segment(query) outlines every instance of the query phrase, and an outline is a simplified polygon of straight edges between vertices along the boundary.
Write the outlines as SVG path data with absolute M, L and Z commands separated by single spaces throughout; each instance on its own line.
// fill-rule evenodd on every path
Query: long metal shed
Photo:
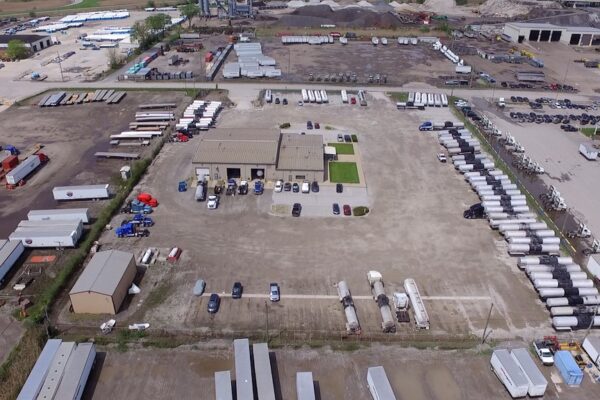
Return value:
M 17 400 L 35 400 L 42 387 L 54 358 L 57 353 L 62 342 L 62 339 L 49 339 L 43 349 L 30 373 L 17 398 Z
M 220 371 L 215 373 L 215 400 L 233 400 L 231 376 L 230 371 Z
M 237 400 L 254 400 L 251 363 L 250 356 L 249 339 L 234 339 L 235 366 L 236 390 L 237 396 Z
M 62 400 L 80 400 L 95 360 L 96 354 L 96 349 L 94 343 L 81 343 L 76 348 L 69 359 L 65 368 L 64 374 L 57 391 L 55 398 Z
M 64 374 L 64 372 L 67 362 L 75 348 L 75 342 L 62 342 L 53 360 L 46 378 L 37 398 L 39 400 L 46 400 L 53 399 L 57 391 Z
M 297 400 L 315 400 L 316 397 L 315 394 L 312 372 L 298 372 L 296 376 L 296 384 Z
M 6 276 L 12 268 L 16 262 L 23 253 L 24 249 L 23 243 L 19 240 L 13 240 L 9 241 L 3 240 L 0 243 L 0 285 L 2 284 Z
M 267 343 L 253 343 L 254 368 L 257 388 L 258 400 L 275 400 L 275 394 L 268 347 Z
M 528 350 L 523 348 L 520 348 L 511 350 L 511 355 L 524 374 L 529 383 L 528 390 L 529 396 L 543 396 L 547 387 L 547 381 L 531 357 Z
M 369 390 L 372 396 L 373 400 L 396 400 L 395 394 L 392 389 L 384 369 L 382 366 L 377 366 L 368 368 L 367 375 L 367 382 Z

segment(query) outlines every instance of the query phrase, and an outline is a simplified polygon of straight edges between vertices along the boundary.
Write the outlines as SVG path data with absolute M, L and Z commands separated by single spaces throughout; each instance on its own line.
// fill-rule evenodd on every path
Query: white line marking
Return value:
M 487 296 L 421 296 L 422 299 L 428 301 L 491 301 L 491 297 Z M 305 300 L 339 300 L 339 296 L 335 295 L 321 295 L 287 294 L 286 295 L 282 294 L 280 299 Z M 245 298 L 268 299 L 270 295 L 266 294 L 248 294 L 244 293 L 241 297 Z M 373 300 L 372 296 L 357 295 L 351 297 L 355 300 Z M 218 293 L 222 297 L 231 297 L 231 293 Z M 206 292 L 201 297 L 206 297 L 210 296 L 210 293 Z

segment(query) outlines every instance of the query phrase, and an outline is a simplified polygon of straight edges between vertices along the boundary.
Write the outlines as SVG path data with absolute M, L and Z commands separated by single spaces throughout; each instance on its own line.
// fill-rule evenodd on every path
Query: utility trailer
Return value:
M 95 360 L 96 354 L 95 344 L 91 343 L 79 343 L 69 358 L 66 364 L 64 373 L 57 390 L 55 399 L 68 400 L 80 400 L 84 391 L 88 379 Z
M 430 329 L 430 324 L 428 314 L 415 281 L 412 279 L 406 279 L 404 282 L 404 287 L 407 294 L 411 302 L 412 307 L 414 312 L 415 322 L 416 327 L 420 329 Z
M 591 360 L 596 366 L 600 365 L 600 338 L 595 336 L 587 336 L 583 342 L 582 345 L 583 350 L 587 353 Z
M 0 287 L 2 284 L 6 276 L 12 268 L 24 251 L 24 247 L 22 242 L 18 240 L 10 241 L 4 240 L 0 240 Z
M 72 209 L 64 209 L 42 210 L 30 210 L 28 213 L 28 220 L 32 221 L 55 220 L 80 220 L 84 223 L 89 223 L 89 215 L 88 208 L 74 208 Z
M 296 384 L 297 400 L 316 400 L 313 378 L 312 372 L 298 372 L 296 375 Z
M 397 400 L 388 379 L 384 369 L 382 366 L 377 366 L 375 367 L 369 367 L 367 373 L 367 384 L 373 400 Z
M 244 338 L 245 339 L 235 339 L 233 345 L 234 345 L 235 363 L 235 369 L 236 391 L 238 400 L 254 400 L 252 370 L 250 357 L 249 340 Z
M 16 400 L 35 400 L 41 389 L 51 366 L 52 362 L 62 343 L 62 339 L 49 339 L 46 343 L 19 394 Z
M 215 379 L 215 400 L 233 400 L 231 376 L 230 371 L 220 371 L 214 373 Z
M 90 185 L 72 186 L 54 187 L 52 191 L 55 200 L 79 200 L 102 199 L 106 199 L 110 197 L 109 188 L 109 184 L 102 184 L 98 185 Z
M 275 393 L 268 347 L 267 343 L 255 343 L 253 346 L 254 369 L 256 381 L 256 389 L 258 396 L 258 400 L 275 400 Z
M 527 396 L 529 385 L 527 378 L 521 369 L 506 349 L 498 349 L 493 352 L 490 362 L 492 370 L 504 385 L 512 398 L 518 398 Z

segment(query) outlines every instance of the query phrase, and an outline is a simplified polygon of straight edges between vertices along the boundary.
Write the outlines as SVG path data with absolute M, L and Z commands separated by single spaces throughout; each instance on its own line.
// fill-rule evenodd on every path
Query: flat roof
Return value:
M 249 340 L 245 338 L 245 339 L 234 339 L 235 367 L 236 391 L 238 400 L 254 400 L 252 374 L 252 370 L 250 358 Z
M 56 399 L 66 399 L 75 398 L 80 388 L 82 391 L 88 376 L 89 378 L 90 369 L 85 369 L 91 357 L 95 358 L 96 352 L 94 343 L 80 343 L 73 352 L 69 358 L 66 365 L 63 377 L 56 393 Z M 85 374 L 87 374 L 85 381 L 82 382 Z M 83 387 L 79 388 L 80 383 L 83 383 Z
M 277 154 L 279 139 L 279 131 L 275 129 L 239 129 L 216 129 L 211 131 L 211 135 L 202 139 L 199 144 L 195 155 L 192 162 L 203 164 L 264 164 L 275 165 L 277 158 Z
M 323 156 L 324 152 L 323 145 L 323 139 L 322 135 L 302 135 L 294 133 L 285 133 L 281 135 L 281 140 L 279 148 L 279 156 L 277 166 L 277 170 L 303 170 L 320 171 L 324 170 L 324 163 Z
M 268 347 L 267 343 L 253 343 L 253 351 L 254 367 L 256 382 L 256 391 L 260 400 L 275 400 L 275 393 Z
M 566 31 L 570 33 L 583 33 L 600 34 L 600 29 L 592 27 L 586 26 L 561 26 L 553 24 L 548 23 L 534 22 L 511 22 L 504 25 L 507 26 L 516 28 L 537 29 L 544 29 L 559 30 Z
M 36 42 L 40 40 L 50 38 L 50 36 L 48 35 L 22 34 L 24 35 L 0 35 L 0 43 L 7 43 L 11 41 L 12 40 L 19 40 L 25 43 L 30 44 L 34 42 Z
M 49 339 L 46 343 L 42 351 L 30 373 L 17 398 L 17 400 L 34 400 L 37 396 L 42 387 L 54 358 L 57 353 L 62 342 L 62 339 Z
M 134 257 L 133 254 L 117 250 L 109 250 L 96 253 L 87 265 L 75 284 L 69 293 L 70 294 L 89 292 L 93 292 L 112 296 L 113 295 L 129 264 Z

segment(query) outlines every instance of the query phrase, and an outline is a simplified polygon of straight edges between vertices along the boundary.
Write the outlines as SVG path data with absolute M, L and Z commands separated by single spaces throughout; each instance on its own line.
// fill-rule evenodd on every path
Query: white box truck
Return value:
M 588 355 L 593 363 L 598 366 L 600 362 L 600 337 L 588 336 L 583 342 L 582 347 Z
M 528 393 L 530 397 L 543 396 L 547 388 L 548 383 L 546 379 L 543 375 L 530 355 L 528 350 L 524 348 L 520 348 L 511 350 L 511 355 L 514 360 L 521 369 L 528 381 Z
M 81 200 L 102 199 L 106 199 L 110 197 L 109 188 L 109 184 L 101 184 L 99 185 L 92 185 L 70 186 L 57 187 L 53 188 L 53 195 L 55 200 Z
M 14 169 L 7 173 L 5 177 L 8 184 L 12 185 L 16 185 L 20 182 L 37 168 L 41 165 L 40 156 L 36 155 L 32 155 L 27 158 L 18 165 Z
M 523 372 L 506 349 L 498 349 L 493 352 L 490 362 L 492 370 L 504 385 L 512 398 L 518 398 L 527 396 L 529 385 L 528 381 Z

